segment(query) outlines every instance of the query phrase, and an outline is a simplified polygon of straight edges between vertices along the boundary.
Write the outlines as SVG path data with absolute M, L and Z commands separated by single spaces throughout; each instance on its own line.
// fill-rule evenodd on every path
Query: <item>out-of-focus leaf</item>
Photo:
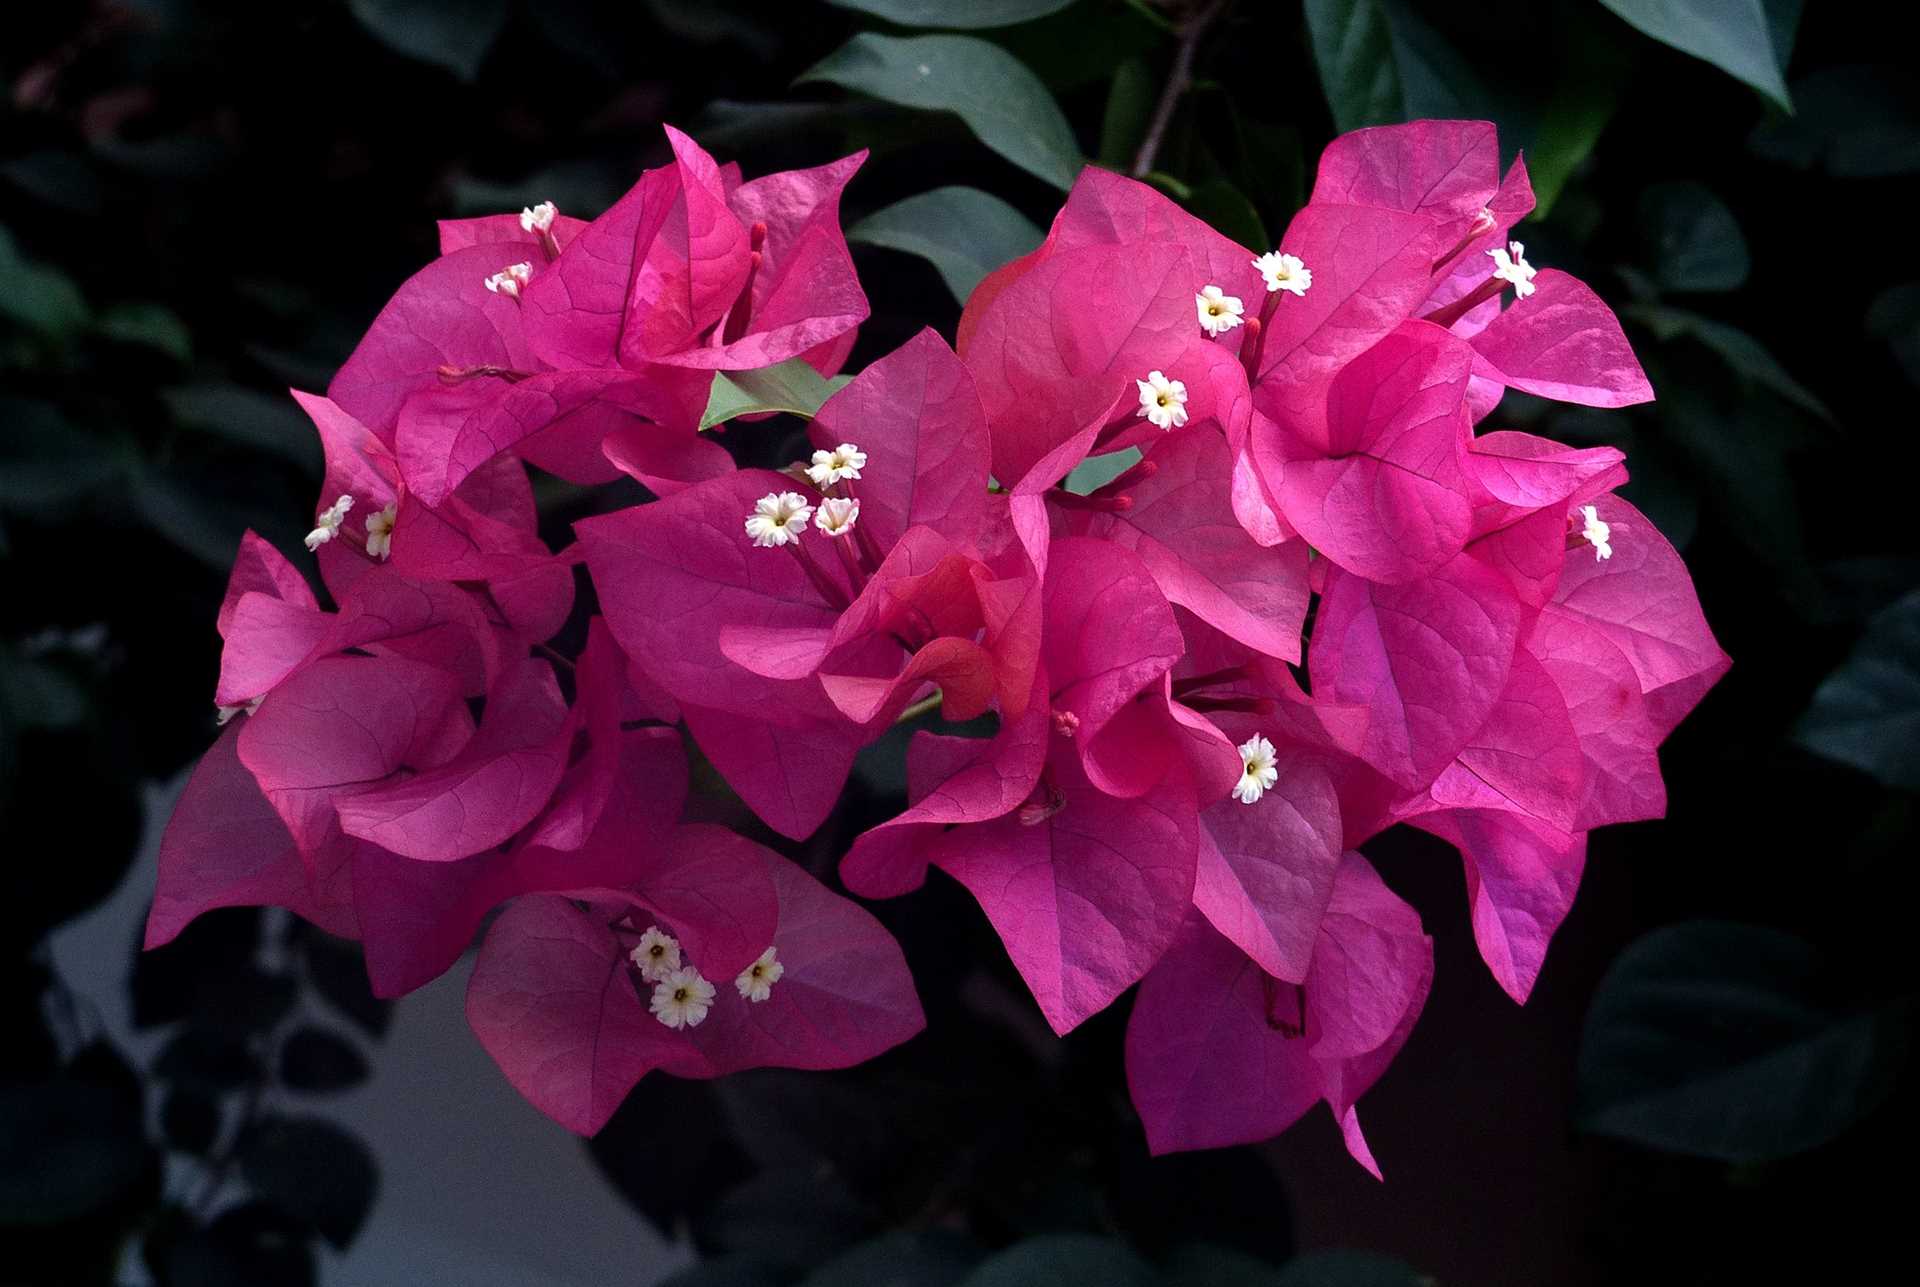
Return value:
M 243 1174 L 256 1193 L 287 1214 L 312 1227 L 337 1248 L 343 1249 L 352 1243 L 371 1208 L 379 1184 L 376 1163 L 364 1143 L 337 1126 L 317 1118 L 271 1115 L 259 1119 L 240 1140 L 238 1156 Z
M 833 392 L 844 385 L 848 377 L 824 378 L 802 359 L 796 358 L 768 367 L 750 371 L 714 374 L 707 408 L 698 427 L 703 430 L 740 416 L 783 411 L 810 419 Z
M 102 335 L 121 343 L 149 348 L 164 354 L 184 365 L 192 360 L 192 345 L 190 332 L 178 315 L 164 305 L 147 301 L 127 301 L 107 307 L 97 319 L 96 328 Z
M 47 1224 L 76 1219 L 109 1206 L 142 1180 L 150 1161 L 137 1099 L 130 1101 L 115 1088 L 69 1078 L 48 1081 L 0 1084 L 0 1158 L 0 1229 Z
M 1912 282 L 1887 288 L 1872 301 L 1865 320 L 1868 333 L 1885 341 L 1911 381 L 1920 385 L 1920 282 Z
M 1702 920 L 1664 928 L 1629 945 L 1602 981 L 1588 1013 L 1578 1061 L 1576 1123 L 1583 1129 L 1658 1149 L 1738 1163 L 1764 1163 L 1815 1147 L 1835 1137 L 1878 1105 L 1905 1051 L 1904 1035 L 1895 1016 L 1839 1010 L 1830 1001 L 1832 983 L 1810 944 L 1776 929 Z
M 1638 30 L 1664 44 L 1712 64 L 1755 89 L 1787 112 L 1794 108 L 1781 72 L 1781 60 L 1776 54 L 1769 17 L 1760 0 L 1601 0 L 1602 4 Z
M 453 208 L 462 215 L 480 215 L 511 211 L 544 201 L 553 201 L 562 213 L 590 219 L 614 203 L 633 178 L 624 168 L 607 159 L 580 159 L 557 164 L 538 171 L 515 183 L 496 183 L 462 176 L 452 186 Z
M 1400 1260 L 1375 1252 L 1342 1249 L 1310 1252 L 1290 1260 L 1275 1281 L 1274 1287 L 1420 1287 L 1429 1280 Z
M 752 1255 L 727 1255 L 704 1260 L 663 1279 L 657 1287 L 783 1287 L 789 1276 L 777 1265 Z
M 1040 80 L 1008 52 L 980 38 L 948 35 L 897 38 L 862 32 L 801 76 L 800 82 L 822 81 L 903 106 L 930 111 L 949 111 L 958 115 L 984 144 L 1016 165 L 1062 189 L 1070 188 L 1081 167 L 1080 151 L 1065 116 Z
M 92 696 L 85 685 L 67 669 L 46 658 L 25 655 L 12 648 L 0 647 L 0 706 L 6 707 L 11 725 L 21 729 L 70 729 L 85 722 L 93 708 Z
M 1068 1283 L 1097 1283 L 1105 1287 L 1157 1287 L 1160 1278 L 1150 1266 L 1118 1240 L 1086 1234 L 1045 1234 L 1019 1242 L 989 1258 L 962 1281 L 964 1287 L 1046 1287 Z
M 870 1232 L 875 1217 L 832 1176 L 795 1171 L 766 1171 L 732 1189 L 694 1219 L 695 1235 L 706 1245 L 784 1268 L 790 1275 L 845 1252 Z
M 114 480 L 120 471 L 120 459 L 104 442 L 68 423 L 54 403 L 0 395 L 0 508 L 58 515 L 80 497 Z
M 1074 467 L 1062 482 L 1064 489 L 1077 495 L 1087 495 L 1110 482 L 1143 458 L 1139 448 L 1130 447 L 1120 451 L 1107 453 L 1087 458 Z
M 1026 217 L 998 197 L 970 187 L 949 186 L 922 193 L 875 212 L 847 230 L 848 239 L 921 256 L 932 263 L 957 301 L 964 303 L 980 280 L 995 268 L 1036 248 L 1044 235 Z
M 311 927 L 302 926 L 307 978 L 323 998 L 370 1036 L 383 1037 L 391 1022 L 392 1002 L 373 997 L 360 948 L 355 944 L 332 936 Z
M 367 1079 L 369 1070 L 366 1060 L 354 1046 L 335 1033 L 312 1027 L 302 1027 L 291 1033 L 281 1045 L 279 1075 L 282 1083 L 291 1089 L 308 1092 L 332 1092 L 357 1086 Z
M 1047 17 L 995 32 L 992 38 L 1058 94 L 1108 84 L 1116 67 L 1133 58 L 1153 59 L 1164 49 L 1170 24 L 1145 0 L 1097 0 L 1067 7 Z
M 0 290 L 0 319 L 6 319 L 50 338 L 63 339 L 85 326 L 90 314 L 84 297 L 70 278 L 56 268 L 30 261 L 21 254 L 7 230 L 0 227 L 0 281 L 4 281 L 6 289 Z
M 1556 72 L 1529 145 L 1525 149 L 1529 180 L 1535 199 L 1534 219 L 1544 219 L 1551 212 L 1568 180 L 1585 161 L 1615 112 L 1631 69 L 1630 59 L 1621 47 L 1629 39 L 1617 31 L 1617 25 L 1584 6 L 1565 12 L 1566 28 L 1558 33 L 1552 55 Z
M 1652 248 L 1655 279 L 1661 287 L 1681 291 L 1731 291 L 1745 283 L 1751 266 L 1747 243 L 1733 212 L 1702 183 L 1684 181 L 1653 185 L 1642 193 L 1638 212 L 1642 237 Z
M 1825 67 L 1794 83 L 1795 115 L 1775 117 L 1756 128 L 1749 140 L 1749 148 L 1764 158 L 1800 168 L 1822 165 L 1837 177 L 1883 177 L 1920 171 L 1920 92 L 1911 76 L 1878 66 Z
M 506 23 L 508 0 L 349 0 L 349 7 L 357 19 L 384 45 L 406 56 L 449 69 L 464 81 L 475 79 L 486 56 Z
M 1074 0 L 956 0 L 828 0 L 837 7 L 861 11 L 904 26 L 962 29 L 985 29 L 1015 25 L 1050 15 L 1068 7 Z
M 982 1251 L 969 1237 L 946 1230 L 934 1229 L 922 1232 L 894 1231 L 850 1249 L 801 1279 L 798 1287 L 954 1287 L 981 1258 Z
M 1102 166 L 1124 172 L 1131 164 L 1149 126 L 1152 112 L 1160 88 L 1145 58 L 1131 58 L 1115 67 L 1103 115 L 1098 160 Z
M 1275 1287 L 1280 1281 L 1280 1269 L 1244 1252 L 1211 1244 L 1202 1243 L 1177 1247 L 1167 1258 L 1162 1271 L 1169 1287 Z
M 234 1034 L 189 1025 L 173 1035 L 162 1048 L 154 1063 L 153 1071 L 156 1078 L 177 1085 L 214 1093 L 233 1091 L 247 1084 L 256 1074 L 258 1063 L 244 1041 Z
M 84 155 L 77 152 L 48 148 L 0 162 L 0 175 L 49 207 L 89 216 L 98 214 L 104 204 L 106 189 L 97 170 Z
M 1920 592 L 1912 593 L 1876 615 L 1846 661 L 1821 683 L 1795 732 L 1796 740 L 1814 752 L 1852 766 L 1897 789 L 1920 791 Z
M 849 114 L 849 105 L 838 103 L 771 102 L 716 99 L 706 104 L 696 117 L 691 132 L 705 147 L 718 153 L 780 141 L 789 141 L 807 130 L 837 129 Z
M 218 1137 L 221 1121 L 218 1099 L 197 1088 L 176 1085 L 167 1095 L 162 1105 L 160 1118 L 162 1130 L 169 1147 L 195 1155 L 204 1155 L 210 1150 Z
M 1771 41 L 1778 65 L 1783 75 L 1788 67 L 1797 38 L 1804 5 L 1802 0 L 1760 0 L 1766 15 Z
M 1339 131 L 1423 117 L 1458 118 L 1484 115 L 1493 99 L 1469 64 L 1403 0 L 1306 0 L 1305 13 L 1322 85 Z
M 316 1268 L 312 1249 L 303 1227 L 268 1205 L 252 1202 L 223 1213 L 204 1229 L 192 1229 L 168 1250 L 165 1282 L 171 1287 L 244 1287 L 269 1283 L 277 1287 L 309 1287 L 316 1282 Z
M 1250 200 L 1231 183 L 1217 179 L 1195 185 L 1184 203 L 1187 209 L 1219 232 L 1244 246 L 1257 249 L 1269 246 L 1268 236 L 1259 214 Z
M 1775 394 L 1821 420 L 1832 422 L 1832 413 L 1817 396 L 1791 376 L 1756 338 L 1736 327 L 1685 310 L 1654 306 L 1635 306 L 1624 310 L 1629 316 L 1647 326 L 1662 343 L 1684 338 L 1695 340 L 1716 354 L 1738 377 L 1756 387 Z
M 270 396 L 233 383 L 206 382 L 162 390 L 160 397 L 174 416 L 182 423 L 209 431 L 230 441 L 276 454 L 316 476 L 320 473 L 321 453 L 314 427 L 290 398 Z
M 768 7 L 755 0 L 645 0 L 648 13 L 668 32 L 699 44 L 716 44 L 732 40 L 763 60 L 771 57 L 780 48 L 781 36 L 778 30 L 759 20 Z

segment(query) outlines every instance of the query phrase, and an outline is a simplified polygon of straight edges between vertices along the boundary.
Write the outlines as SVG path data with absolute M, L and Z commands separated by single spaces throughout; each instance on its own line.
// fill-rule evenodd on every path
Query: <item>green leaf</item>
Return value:
M 1796 111 L 1793 116 L 1778 115 L 1758 127 L 1749 139 L 1749 149 L 1764 158 L 1803 169 L 1821 164 L 1836 177 L 1869 178 L 1920 172 L 1920 95 L 1915 94 L 1912 78 L 1892 68 L 1853 65 L 1824 68 L 1793 83 Z
M 1210 225 L 1217 231 L 1245 247 L 1262 248 L 1272 245 L 1259 214 L 1247 196 L 1227 181 L 1216 179 L 1194 185 L 1184 203 L 1188 211 Z
M 991 1257 L 963 1280 L 963 1287 L 1052 1287 L 1056 1284 L 1099 1284 L 1103 1287 L 1157 1287 L 1159 1279 L 1151 1267 L 1123 1244 L 1113 1239 L 1084 1234 L 1049 1234 L 1029 1238 Z
M 1799 1153 L 1831 1140 L 1877 1107 L 1905 1050 L 1900 1028 L 1891 1015 L 1842 1011 L 1828 1000 L 1832 984 L 1813 946 L 1772 928 L 1702 920 L 1663 928 L 1630 944 L 1601 982 L 1589 1010 L 1578 1059 L 1576 1123 L 1584 1130 L 1671 1152 L 1741 1163 L 1764 1163 Z
M 5 288 L 0 290 L 0 316 L 50 338 L 63 339 L 86 325 L 90 311 L 79 289 L 67 275 L 57 269 L 30 261 L 21 255 L 7 230 L 0 227 L 0 280 L 5 280 Z
M 1306 0 L 1305 12 L 1317 68 L 1339 131 L 1418 118 L 1459 118 L 1485 115 L 1493 97 L 1464 58 L 1403 0 Z
M 1148 129 L 1159 87 L 1145 58 L 1131 58 L 1115 67 L 1103 115 L 1098 159 L 1102 166 L 1123 172 L 1129 169 Z
M 290 398 L 269 395 L 233 383 L 203 382 L 160 391 L 160 397 L 177 420 L 238 444 L 277 455 L 318 477 L 322 456 L 315 428 Z
M 54 404 L 45 401 L 0 395 L 0 509 L 22 510 L 57 517 L 78 498 L 112 481 L 119 473 L 122 461 L 104 442 L 69 423 Z
M 1794 107 L 1781 73 L 1781 60 L 1776 54 L 1772 27 L 1761 0 L 1601 0 L 1602 4 L 1636 29 L 1664 44 L 1712 64 L 1755 89 L 1789 113 Z
M 847 239 L 918 255 L 933 263 L 957 301 L 965 302 L 984 275 L 1039 246 L 1043 232 L 1004 200 L 972 187 L 948 186 L 913 196 L 872 214 L 846 231 Z
M 1920 592 L 1913 593 L 1877 614 L 1847 660 L 1821 683 L 1796 730 L 1794 739 L 1815 753 L 1852 766 L 1897 789 L 1920 791 Z
M 111 306 L 102 313 L 95 325 L 99 333 L 120 343 L 153 349 L 184 365 L 192 359 L 191 335 L 185 324 L 175 312 L 163 305 L 147 301 L 126 301 Z
M 1138 448 L 1129 447 L 1120 451 L 1090 457 L 1080 462 L 1064 479 L 1062 485 L 1067 491 L 1080 495 L 1087 495 L 1112 481 L 1140 460 L 1143 455 Z
M 1875 297 L 1869 307 L 1866 319 L 1866 332 L 1886 342 L 1909 379 L 1920 385 L 1920 282 L 1910 282 L 1887 288 Z
M 1064 190 L 1071 186 L 1082 164 L 1077 144 L 1064 114 L 1040 80 L 1013 56 L 982 38 L 946 35 L 897 38 L 863 32 L 802 75 L 800 82 L 822 81 L 913 109 L 954 112 L 984 144 L 1014 164 Z
M 702 431 L 741 416 L 782 411 L 810 419 L 827 399 L 852 377 L 842 376 L 827 381 L 801 358 L 795 358 L 767 368 L 730 373 L 715 372 L 708 404 L 699 426 Z
M 1374 1252 L 1340 1249 L 1305 1253 L 1288 1260 L 1273 1287 L 1420 1287 L 1426 1280 L 1410 1266 L 1395 1258 Z
M 1832 413 L 1814 393 L 1792 377 L 1756 338 L 1733 326 L 1677 307 L 1633 306 L 1623 310 L 1627 316 L 1647 326 L 1662 343 L 1682 339 L 1693 339 L 1715 353 L 1735 375 L 1756 387 L 1775 394 L 1821 420 L 1832 423 Z
M 350 9 L 363 26 L 390 49 L 412 58 L 449 69 L 464 81 L 474 81 L 485 57 L 506 24 L 508 0 L 349 0 Z
M 962 29 L 984 29 L 1009 26 L 1044 17 L 1068 7 L 1075 0 L 827 0 L 838 7 L 861 11 L 904 26 Z
M 895 1230 L 851 1249 L 809 1273 L 797 1287 L 875 1287 L 882 1284 L 903 1287 L 950 1287 L 961 1282 L 982 1256 L 974 1241 L 954 1231 L 932 1229 L 922 1232 Z
M 1733 212 L 1704 185 L 1690 180 L 1652 185 L 1642 193 L 1638 210 L 1641 235 L 1653 250 L 1653 275 L 1659 286 L 1672 290 L 1706 292 L 1735 290 L 1745 283 L 1752 265 L 1747 243 Z

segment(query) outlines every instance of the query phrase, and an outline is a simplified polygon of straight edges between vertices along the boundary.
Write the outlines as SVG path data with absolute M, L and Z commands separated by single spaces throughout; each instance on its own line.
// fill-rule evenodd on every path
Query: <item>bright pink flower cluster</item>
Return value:
M 376 991 L 398 995 L 443 973 L 499 904 L 469 985 L 471 1023 L 517 1088 L 561 1122 L 594 1131 L 645 1071 L 707 1077 L 754 1065 L 845 1066 L 916 1033 L 923 1019 L 898 949 L 870 916 L 759 845 L 682 819 L 687 780 L 677 724 L 772 829 L 803 839 L 834 809 L 856 756 L 917 703 L 938 701 L 949 720 L 996 714 L 992 738 L 914 735 L 906 811 L 857 838 L 839 874 L 862 897 L 904 895 L 936 864 L 973 892 L 1052 1027 L 1063 1033 L 1140 983 L 1127 1037 L 1128 1082 L 1156 1152 L 1263 1139 L 1324 1099 L 1371 1170 L 1353 1106 L 1404 1043 L 1429 991 L 1432 942 L 1356 849 L 1400 821 L 1447 839 L 1464 855 L 1476 939 L 1501 986 L 1524 1000 L 1577 887 L 1589 829 L 1664 811 L 1656 747 L 1726 668 L 1674 549 L 1612 490 L 1626 479 L 1620 453 L 1475 428 L 1509 388 L 1599 407 L 1652 397 L 1612 312 L 1575 278 L 1530 266 L 1508 231 L 1533 205 L 1522 164 L 1501 177 L 1490 124 L 1427 121 L 1343 136 L 1326 151 L 1312 198 L 1272 251 L 1235 245 L 1141 183 L 1088 169 L 1038 250 L 988 276 L 966 306 L 955 351 L 929 330 L 857 374 L 810 422 L 811 458 L 778 472 L 742 469 L 697 427 L 712 374 L 801 358 L 831 373 L 867 311 L 838 227 L 837 195 L 861 159 L 745 182 L 670 129 L 675 158 L 590 225 L 542 209 L 442 226 L 443 257 L 405 283 L 312 414 L 329 461 L 312 545 L 338 611 L 324 612 L 288 561 L 250 536 L 222 611 L 221 706 L 248 710 L 201 763 L 168 832 L 148 942 L 164 942 L 206 907 L 271 902 L 363 942 Z M 578 524 L 576 545 L 555 555 L 538 540 L 524 461 L 588 484 L 629 473 L 660 499 Z M 579 561 L 599 598 L 582 654 L 558 673 L 545 646 L 569 615 Z M 1060 486 L 1083 458 L 1132 446 L 1142 459 L 1086 496 Z

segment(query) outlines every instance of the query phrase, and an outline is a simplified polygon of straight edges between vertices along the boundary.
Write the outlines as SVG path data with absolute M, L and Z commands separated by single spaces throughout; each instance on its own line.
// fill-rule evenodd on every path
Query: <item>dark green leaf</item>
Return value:
M 508 0 L 349 0 L 349 7 L 362 24 L 384 44 L 403 55 L 450 69 L 463 80 L 474 80 L 482 63 L 506 23 Z
M 1821 683 L 1797 728 L 1795 739 L 1816 753 L 1853 766 L 1898 789 L 1920 792 L 1920 591 L 1887 608 L 1875 617 L 1847 660 Z
M 982 1256 L 979 1246 L 959 1233 L 937 1229 L 924 1232 L 895 1231 L 851 1249 L 807 1275 L 797 1287 L 950 1287 L 961 1282 Z
M 1041 18 L 1068 7 L 1075 0 L 828 0 L 837 7 L 861 11 L 904 26 L 931 27 L 957 29 L 984 29 L 1009 26 Z
M 276 454 L 318 477 L 322 455 L 313 426 L 291 398 L 266 394 L 233 383 L 205 382 L 163 390 L 160 396 L 174 416 L 183 423 L 211 432 L 232 442 Z
M 309 1092 L 331 1092 L 363 1084 L 369 1074 L 367 1063 L 357 1048 L 335 1033 L 312 1027 L 301 1027 L 290 1034 L 281 1046 L 279 1078 L 290 1089 Z
M 964 1287 L 1052 1287 L 1056 1284 L 1077 1283 L 1099 1284 L 1103 1287 L 1156 1287 L 1160 1279 L 1150 1266 L 1117 1240 L 1086 1234 L 1047 1234 L 1027 1239 L 991 1257 L 963 1280 Z
M 142 301 L 128 301 L 110 306 L 97 319 L 96 328 L 101 334 L 120 343 L 149 348 L 166 355 L 184 365 L 192 360 L 192 345 L 190 333 L 178 315 L 164 305 Z
M 1876 1107 L 1905 1048 L 1898 1024 L 1883 1015 L 1849 1012 L 1833 1005 L 1821 960 L 1809 943 L 1770 928 L 1702 920 L 1660 929 L 1629 946 L 1602 981 L 1589 1011 L 1578 1058 L 1577 1122 L 1583 1129 L 1659 1149 L 1738 1163 L 1766 1162 L 1810 1149 L 1833 1138 Z
M 1468 117 L 1485 114 L 1492 97 L 1468 63 L 1403 0 L 1306 0 L 1305 10 L 1316 66 L 1337 126 L 1342 131 L 1422 117 Z
M 1736 376 L 1756 387 L 1775 394 L 1817 418 L 1831 422 L 1832 414 L 1819 398 L 1790 375 L 1757 339 L 1736 327 L 1684 310 L 1663 307 L 1637 306 L 1624 310 L 1630 317 L 1649 327 L 1663 343 L 1685 338 L 1696 341 L 1716 354 Z
M 1794 108 L 1781 72 L 1782 60 L 1776 55 L 1769 17 L 1759 0 L 1601 0 L 1602 4 L 1638 30 L 1660 42 L 1712 64 L 1762 93 L 1780 107 L 1790 112 Z
M 799 81 L 823 81 L 909 108 L 956 113 L 984 144 L 1014 164 L 1063 189 L 1070 187 L 1083 164 L 1072 130 L 1056 102 L 1037 77 L 1009 53 L 982 39 L 941 34 L 902 39 L 863 32 L 802 75 Z
M 986 273 L 1038 247 L 1043 235 L 1028 219 L 1001 199 L 971 187 L 948 186 L 914 196 L 872 214 L 847 230 L 847 240 L 882 246 L 923 257 L 933 263 L 957 301 L 964 303 Z
M 1654 185 L 1643 192 L 1638 208 L 1642 238 L 1651 246 L 1654 276 L 1660 286 L 1677 291 L 1731 291 L 1745 283 L 1751 266 L 1746 240 L 1732 211 L 1702 183 L 1686 181 Z
M 1843 177 L 1883 177 L 1920 171 L 1920 95 L 1911 76 L 1888 68 L 1869 66 L 1826 67 L 1794 83 L 1795 115 L 1774 117 L 1756 129 L 1748 144 L 1761 157 L 1802 168 L 1823 164 L 1832 175 Z
M 309 1117 L 270 1115 L 256 1121 L 239 1143 L 239 1159 L 243 1175 L 258 1195 L 292 1217 L 312 1227 L 337 1248 L 344 1249 L 354 1240 L 373 1202 L 379 1182 L 375 1160 L 361 1140 L 329 1122 Z
M 1062 484 L 1067 491 L 1081 495 L 1087 495 L 1110 482 L 1138 462 L 1142 454 L 1138 448 L 1130 448 L 1086 458 L 1068 474 Z
M 5 289 L 0 291 L 0 319 L 6 319 L 52 339 L 63 339 L 86 325 L 90 312 L 83 295 L 68 276 L 55 268 L 30 261 L 20 254 L 6 229 L 0 227 L 0 279 L 5 281 Z
M 0 395 L 0 507 L 58 516 L 82 496 L 112 481 L 119 474 L 120 460 L 105 443 L 68 422 L 52 402 Z
M 853 1246 L 871 1232 L 875 1216 L 834 1178 L 809 1171 L 765 1171 L 723 1195 L 718 1202 L 695 1216 L 696 1237 L 704 1244 L 796 1271 L 821 1263 Z
M 811 418 L 838 387 L 842 387 L 848 377 L 824 378 L 802 359 L 796 358 L 762 369 L 729 373 L 715 372 L 707 406 L 699 427 L 701 431 L 743 415 L 783 412 Z
M 327 1002 L 372 1037 L 383 1037 L 391 1021 L 392 1002 L 372 996 L 363 957 L 358 945 L 303 925 L 304 950 L 308 980 Z
M 1280 1272 L 1277 1267 L 1244 1252 L 1211 1244 L 1182 1245 L 1171 1252 L 1164 1266 L 1164 1274 L 1170 1287 L 1276 1287 L 1280 1280 Z
M 1867 332 L 1885 341 L 1910 380 L 1920 385 L 1920 282 L 1912 282 L 1884 289 L 1871 303 L 1866 319 Z
M 1128 170 L 1147 131 L 1160 87 L 1146 59 L 1132 58 L 1121 63 L 1114 70 L 1103 115 L 1098 160 L 1101 165 L 1122 172 Z
M 191 1230 L 170 1248 L 165 1262 L 167 1287 L 257 1287 L 260 1283 L 280 1287 L 308 1287 L 316 1281 L 316 1267 L 305 1229 L 273 1208 L 257 1202 L 245 1204 L 222 1214 L 204 1229 Z
M 1216 179 L 1194 185 L 1184 203 L 1187 209 L 1219 232 L 1245 247 L 1259 248 L 1271 245 L 1259 214 L 1249 198 L 1228 182 Z
M 1289 1260 L 1273 1287 L 1420 1287 L 1428 1281 L 1411 1267 L 1392 1257 L 1372 1252 L 1352 1250 L 1327 1250 L 1307 1253 Z

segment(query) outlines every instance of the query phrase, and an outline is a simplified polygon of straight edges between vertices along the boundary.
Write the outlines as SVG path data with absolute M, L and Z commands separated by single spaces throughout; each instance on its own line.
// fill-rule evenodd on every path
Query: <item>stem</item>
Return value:
M 898 724 L 903 724 L 935 710 L 941 705 L 944 699 L 943 693 L 937 689 L 930 696 L 904 709 L 894 722 Z
M 1143 178 L 1151 171 L 1178 103 L 1192 84 L 1192 69 L 1198 43 L 1208 28 L 1228 7 L 1232 0 L 1215 0 L 1179 27 L 1180 40 L 1169 76 L 1154 110 L 1147 133 L 1136 156 L 1132 170 L 1133 178 Z

